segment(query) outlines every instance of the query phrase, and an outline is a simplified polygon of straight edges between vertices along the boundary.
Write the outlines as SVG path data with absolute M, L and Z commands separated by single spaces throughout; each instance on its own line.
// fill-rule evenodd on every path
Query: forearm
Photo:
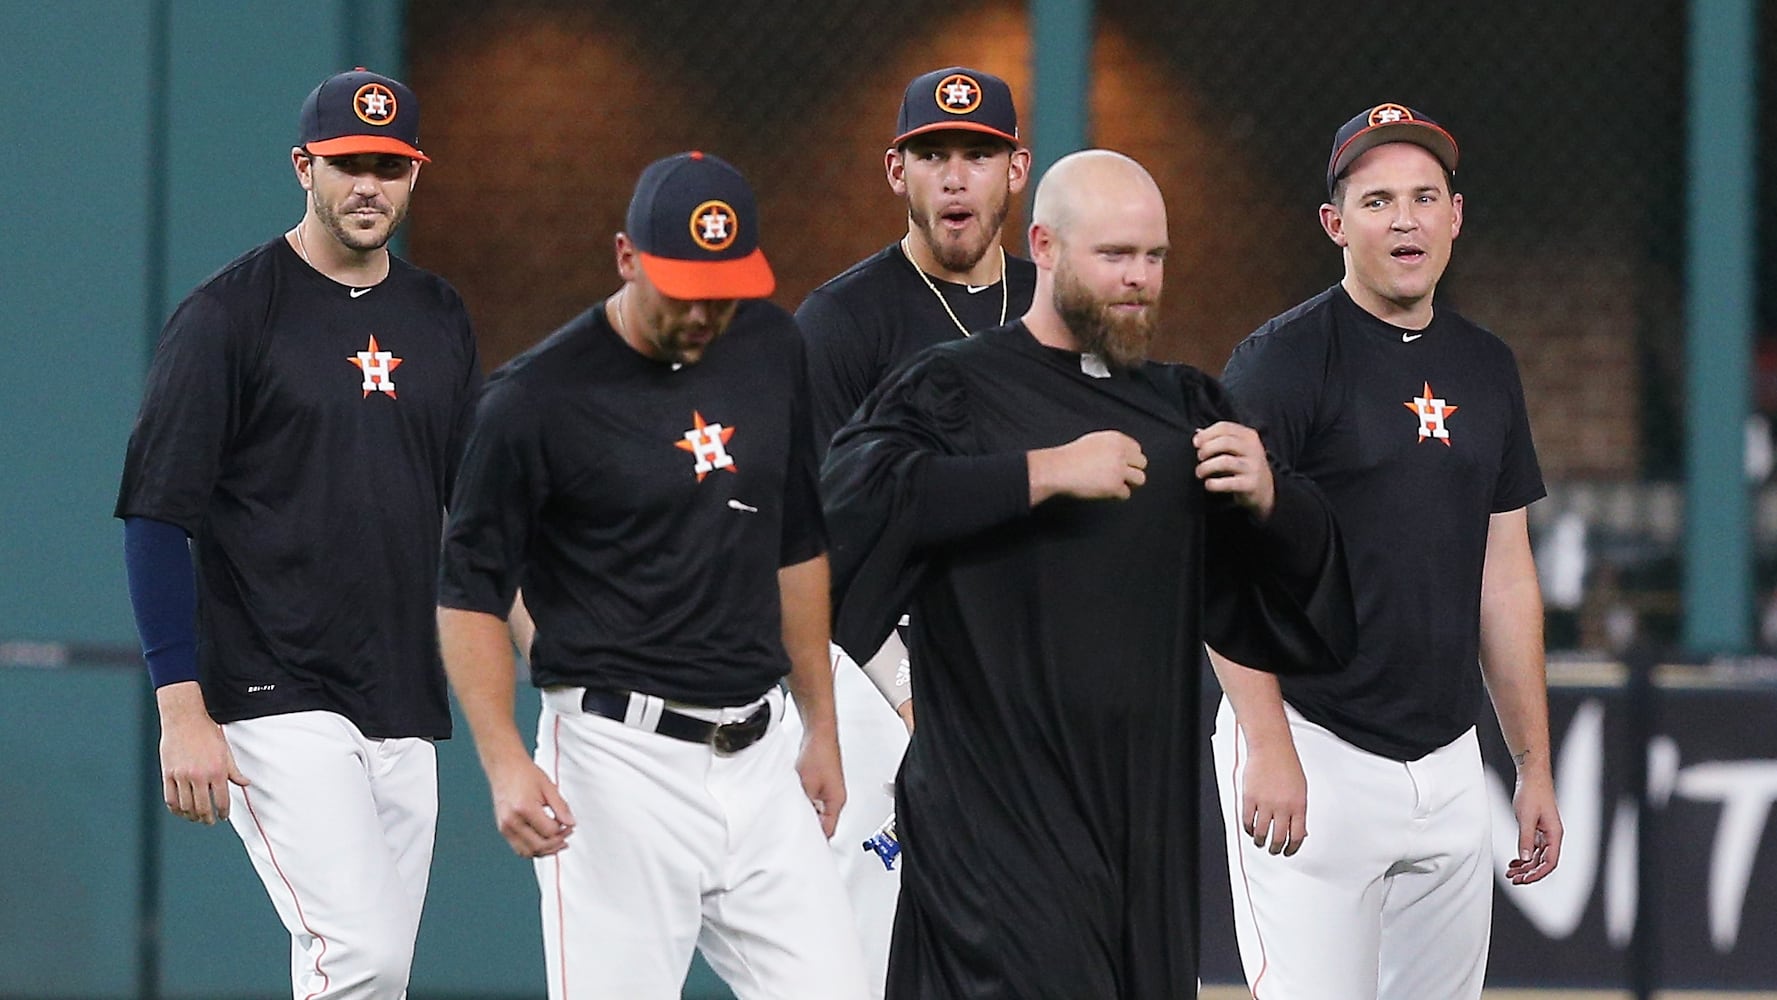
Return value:
M 1250 746 L 1293 745 L 1279 681 L 1274 674 L 1247 667 L 1229 659 L 1209 648 L 1208 655 L 1224 694 L 1228 699 L 1247 742 Z
M 1482 672 L 1507 746 L 1521 770 L 1530 764 L 1548 768 L 1550 747 L 1543 628 L 1543 605 L 1529 544 L 1523 510 L 1493 515 L 1483 576 L 1480 613 L 1480 651 Z
M 511 639 L 521 655 L 529 662 L 535 638 L 535 624 L 525 604 L 522 590 L 516 596 L 507 620 L 507 626 Z
M 196 650 L 196 577 L 185 530 L 167 522 L 132 516 L 124 524 L 125 564 L 131 602 L 144 655 L 155 688 L 187 683 L 195 691 L 198 674 Z M 201 708 L 203 700 L 199 693 L 196 701 Z
M 902 708 L 912 697 L 911 679 L 908 664 L 908 655 L 899 630 L 890 633 L 876 653 L 863 663 L 855 664 L 889 704 L 901 714 L 904 721 L 910 718 L 910 709 L 903 713 Z
M 471 731 L 484 769 L 491 772 L 500 764 L 530 756 L 515 722 L 515 674 L 512 644 L 507 624 L 495 615 L 440 606 L 437 611 L 440 645 L 447 675 Z
M 163 734 L 185 725 L 215 725 L 208 712 L 206 701 L 197 681 L 180 681 L 162 685 L 154 690 Z
M 1481 659 L 1483 674 L 1505 742 L 1520 769 L 1532 763 L 1548 767 L 1550 744 L 1541 598 L 1532 576 L 1528 587 L 1517 587 L 1505 592 L 1483 592 L 1481 619 Z
M 791 665 L 788 682 L 806 732 L 836 734 L 837 727 L 829 644 L 829 571 L 827 557 L 823 555 L 779 570 L 778 576 L 782 609 L 782 640 Z

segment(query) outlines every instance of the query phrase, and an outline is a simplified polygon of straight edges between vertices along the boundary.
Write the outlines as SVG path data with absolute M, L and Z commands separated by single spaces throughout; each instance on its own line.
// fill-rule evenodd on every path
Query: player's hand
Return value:
M 191 681 L 165 685 L 155 692 L 161 720 L 160 758 L 164 801 L 173 814 L 187 820 L 212 825 L 229 817 L 229 782 L 246 788 L 250 783 L 237 767 L 220 726 L 210 718 L 198 683 Z
M 497 828 L 520 857 L 537 858 L 555 854 L 565 849 L 576 822 L 572 812 L 553 781 L 527 756 L 517 756 L 512 761 L 487 768 Z
M 797 763 L 797 770 L 804 790 L 820 819 L 824 835 L 830 839 L 834 834 L 838 818 L 846 800 L 846 793 L 837 738 L 833 729 L 806 730 Z
M 1518 857 L 1507 863 L 1506 876 L 1512 884 L 1523 885 L 1539 881 L 1555 870 L 1558 864 L 1563 836 L 1563 828 L 1558 812 L 1550 768 L 1546 761 L 1529 761 L 1519 769 L 1513 804 L 1519 827 Z
M 1251 428 L 1231 421 L 1221 421 L 1195 432 L 1192 443 L 1197 450 L 1198 463 L 1196 473 L 1208 492 L 1229 494 L 1261 520 L 1269 517 L 1275 501 L 1275 483 L 1258 433 Z
M 1147 458 L 1136 440 L 1120 431 L 1104 430 L 1085 434 L 1064 445 L 1030 451 L 1027 456 L 1031 503 L 1033 507 L 1054 496 L 1065 495 L 1086 499 L 1126 499 L 1146 481 Z
M 1306 822 L 1307 781 L 1293 744 L 1254 746 L 1249 742 L 1241 792 L 1241 814 L 1243 829 L 1257 847 L 1264 848 L 1274 855 L 1292 856 L 1299 851 L 1308 833 Z

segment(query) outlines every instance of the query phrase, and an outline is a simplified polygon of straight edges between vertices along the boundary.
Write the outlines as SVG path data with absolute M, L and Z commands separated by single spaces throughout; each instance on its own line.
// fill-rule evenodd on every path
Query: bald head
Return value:
M 1042 226 L 1057 238 L 1064 238 L 1075 221 L 1116 206 L 1156 213 L 1164 229 L 1164 202 L 1157 185 L 1145 168 L 1127 155 L 1104 149 L 1090 149 L 1069 154 L 1052 165 L 1041 179 L 1033 202 L 1032 226 Z
M 1034 200 L 1028 243 L 1039 273 L 1032 306 L 1025 318 L 1026 326 L 1039 341 L 1049 346 L 1098 354 L 1109 364 L 1125 368 L 1142 362 L 1156 328 L 1165 257 L 1168 247 L 1164 201 L 1149 172 L 1129 157 L 1106 150 L 1087 150 L 1060 159 L 1044 175 Z

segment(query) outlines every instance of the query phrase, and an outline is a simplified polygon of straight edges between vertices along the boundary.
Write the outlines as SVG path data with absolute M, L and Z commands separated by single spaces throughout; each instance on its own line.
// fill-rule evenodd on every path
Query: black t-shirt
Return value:
M 439 603 L 505 617 L 520 581 L 537 630 L 530 671 L 537 686 L 584 686 L 641 692 L 698 705 L 739 705 L 758 698 L 787 673 L 777 571 L 825 552 L 801 341 L 791 316 L 765 301 L 748 301 L 697 364 L 677 366 L 643 357 L 611 329 L 601 302 L 495 372 L 482 395 L 447 527 Z
M 1405 330 L 1377 319 L 1357 306 L 1338 284 L 1262 326 L 1237 346 L 1225 369 L 1223 383 L 1275 456 L 1316 482 L 1337 513 L 1351 571 L 1359 622 L 1359 652 L 1345 672 L 1324 676 L 1282 678 L 1283 694 L 1303 715 L 1363 749 L 1401 761 L 1420 758 L 1476 725 L 1484 705 L 1484 688 L 1478 668 L 1480 592 L 1490 514 L 1520 509 L 1545 495 L 1515 357 L 1498 337 L 1443 307 L 1425 330 Z
M 1198 673 L 1195 660 L 1206 634 L 1225 647 L 1232 622 L 1255 653 L 1264 621 L 1292 635 L 1271 648 L 1313 649 L 1308 631 L 1350 633 L 1350 606 L 1329 510 L 1300 476 L 1279 475 L 1274 511 L 1262 526 L 1224 494 L 1210 494 L 1197 478 L 1193 432 L 1234 412 L 1218 384 L 1194 368 L 1150 363 L 1112 373 L 1089 367 L 1080 353 L 1046 347 L 1016 322 L 929 350 L 890 377 L 836 439 L 823 471 L 842 641 L 853 653 L 873 648 L 903 607 L 913 610 L 907 643 L 918 673 L 919 726 L 897 778 L 897 824 L 907 851 L 888 988 L 889 997 L 1170 997 L 1190 992 L 1196 979 Z M 1121 502 L 1057 496 L 1031 508 L 1025 455 L 1108 427 L 1132 436 L 1149 459 L 1146 483 Z M 1257 615 L 1262 580 L 1330 615 Z M 1302 669 L 1308 663 L 1247 656 L 1276 669 Z
M 971 332 L 992 328 L 1018 318 L 1028 310 L 1034 293 L 1036 270 L 1033 262 L 1007 254 L 1004 281 L 985 286 L 970 286 L 932 278 L 930 288 L 897 242 L 862 260 L 811 292 L 795 313 L 808 347 L 815 438 L 823 455 L 835 431 L 850 419 L 862 401 L 890 371 L 928 346 L 964 337 L 958 323 Z M 954 321 L 933 293 L 935 287 L 956 317 Z
M 130 440 L 116 514 L 175 523 L 191 535 L 199 584 L 198 669 L 209 711 L 221 723 L 307 710 L 336 711 L 373 738 L 450 735 L 446 685 L 437 649 L 433 586 L 442 521 L 481 373 L 470 321 L 460 298 L 447 282 L 392 256 L 388 278 L 368 289 L 352 289 L 313 270 L 279 237 L 245 254 L 189 294 L 167 323 L 150 366 L 141 410 Z

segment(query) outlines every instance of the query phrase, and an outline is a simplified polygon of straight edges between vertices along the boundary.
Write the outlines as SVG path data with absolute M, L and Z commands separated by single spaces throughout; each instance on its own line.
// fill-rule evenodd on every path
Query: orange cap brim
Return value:
M 775 289 L 775 277 L 762 251 L 756 248 L 751 254 L 737 259 L 713 261 L 686 261 L 642 253 L 637 255 L 650 282 L 666 296 L 680 300 L 749 299 L 768 297 Z
M 365 135 L 361 136 L 346 136 L 308 143 L 304 148 L 310 153 L 325 156 L 343 156 L 363 154 L 392 154 L 406 157 L 422 162 L 431 162 L 429 157 L 412 145 L 390 136 Z
M 896 137 L 891 143 L 893 147 L 898 147 L 914 136 L 940 131 L 968 131 L 982 133 L 996 137 L 1010 143 L 1015 147 L 1019 146 L 1020 140 L 1015 136 L 993 127 L 969 121 L 940 121 L 910 130 Z

